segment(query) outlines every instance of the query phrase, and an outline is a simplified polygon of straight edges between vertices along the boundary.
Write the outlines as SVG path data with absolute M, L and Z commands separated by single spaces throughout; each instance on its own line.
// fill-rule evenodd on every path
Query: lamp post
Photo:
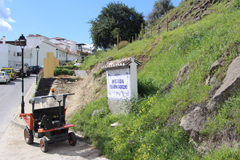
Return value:
M 18 41 L 19 39 L 19 43 L 22 50 L 22 69 L 21 73 L 22 79 L 22 96 L 21 109 L 21 113 L 24 113 L 24 104 L 25 106 L 24 101 L 24 48 L 26 45 L 26 40 L 24 36 L 23 37 L 23 33 L 19 38 Z
M 66 64 L 67 62 L 68 50 L 67 48 L 66 57 Z
M 56 58 L 58 58 L 58 48 L 56 48 Z
M 37 76 L 36 74 L 36 83 L 37 85 L 38 75 L 38 71 L 37 73 L 38 69 L 38 53 L 40 49 L 40 48 L 37 44 L 36 48 L 37 54 L 37 66 L 36 70 L 37 68 L 36 72 Z

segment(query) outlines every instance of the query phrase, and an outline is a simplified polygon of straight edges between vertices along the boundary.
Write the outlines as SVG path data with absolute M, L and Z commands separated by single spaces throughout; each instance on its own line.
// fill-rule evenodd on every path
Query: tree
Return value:
M 141 23 L 144 23 L 144 19 L 142 13 L 137 13 L 134 8 L 130 8 L 122 3 L 118 3 L 112 2 L 107 5 L 107 7 L 103 7 L 103 8 L 100 15 L 96 18 L 95 19 L 90 21 L 91 25 L 92 25 L 90 30 L 92 39 L 95 46 L 96 47 L 98 47 L 106 49 L 113 45 L 117 43 L 117 39 L 116 36 L 119 31 L 119 34 L 122 40 L 129 40 L 135 33 L 139 33 L 141 29 Z
M 148 16 L 148 23 L 152 24 L 156 19 L 158 19 L 164 14 L 168 11 L 174 8 L 173 4 L 172 4 L 171 0 L 157 0 L 159 1 L 155 1 L 153 10 Z

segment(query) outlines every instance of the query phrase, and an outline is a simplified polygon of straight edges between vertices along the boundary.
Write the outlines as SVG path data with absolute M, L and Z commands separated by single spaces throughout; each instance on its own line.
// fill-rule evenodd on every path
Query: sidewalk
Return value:
M 32 106 L 33 105 L 29 104 L 29 100 L 33 98 L 33 94 L 35 93 L 36 86 L 36 82 L 33 82 L 33 83 L 30 87 L 24 98 L 25 105 L 24 110 L 25 113 L 32 113 Z M 23 128 L 27 125 L 22 121 L 24 120 L 20 119 L 19 115 L 21 112 L 21 103 L 18 107 L 16 112 L 14 116 L 13 117 L 11 122 L 16 125 L 22 128 Z

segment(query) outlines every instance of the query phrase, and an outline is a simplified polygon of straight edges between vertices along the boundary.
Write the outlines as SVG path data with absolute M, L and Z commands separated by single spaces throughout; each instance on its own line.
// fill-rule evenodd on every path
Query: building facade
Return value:
M 29 34 L 26 38 L 27 39 L 27 43 L 24 49 L 24 63 L 28 63 L 31 67 L 37 65 L 37 56 L 38 58 L 38 64 L 39 66 L 43 66 L 44 62 L 44 58 L 46 58 L 46 53 L 49 52 L 53 52 L 55 57 L 59 59 L 60 65 L 67 61 L 73 61 L 76 59 L 80 60 L 83 56 L 82 53 L 85 56 L 92 55 L 92 51 L 91 53 L 89 49 L 88 52 L 86 52 L 80 53 L 79 45 L 77 45 L 77 43 L 73 41 L 58 37 L 52 38 L 51 39 L 44 36 L 38 34 L 34 35 L 33 34 Z M 4 35 L 0 42 L 0 67 L 10 67 L 14 68 L 15 64 L 17 63 L 21 63 L 21 48 L 13 43 L 16 41 L 6 41 Z M 40 48 L 37 55 L 36 46 L 39 46 Z

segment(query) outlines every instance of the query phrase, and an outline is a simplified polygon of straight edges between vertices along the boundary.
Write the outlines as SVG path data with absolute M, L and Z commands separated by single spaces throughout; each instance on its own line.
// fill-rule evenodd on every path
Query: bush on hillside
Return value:
M 75 72 L 70 70 L 64 69 L 55 68 L 54 72 L 54 76 L 63 75 L 73 75 L 74 73 Z
M 155 20 L 157 20 L 158 19 L 168 11 L 174 8 L 173 4 L 172 4 L 171 0 L 159 0 L 155 2 L 154 5 L 153 11 L 148 15 L 148 22 L 149 24 L 153 24 Z

